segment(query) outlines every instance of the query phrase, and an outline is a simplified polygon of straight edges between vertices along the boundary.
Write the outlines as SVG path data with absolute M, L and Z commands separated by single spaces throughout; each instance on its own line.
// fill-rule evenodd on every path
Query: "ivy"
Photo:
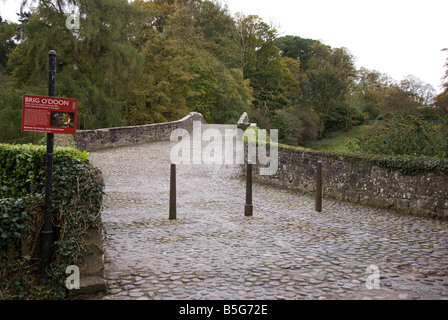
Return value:
M 38 284 L 39 248 L 39 236 L 43 221 L 45 186 L 45 167 L 46 147 L 33 145 L 15 145 L 1 144 L 0 150 L 0 299 L 61 299 L 67 296 L 65 285 L 65 270 L 68 265 L 79 265 L 85 253 L 84 243 L 87 230 L 100 224 L 99 216 L 102 203 L 104 184 L 100 171 L 89 163 L 87 153 L 70 148 L 55 148 L 54 157 L 53 202 L 52 220 L 55 237 L 52 261 L 48 271 L 49 283 L 45 287 Z
M 419 155 L 420 156 L 411 156 L 381 155 L 356 154 L 340 153 L 336 153 L 332 152 L 328 154 L 333 154 L 342 157 L 348 161 L 359 161 L 383 168 L 389 171 L 396 171 L 404 175 L 413 176 L 431 173 L 435 173 L 448 174 L 448 159 L 444 159 Z
M 373 164 L 391 171 L 397 171 L 405 175 L 416 176 L 414 175 L 424 174 L 432 172 L 438 172 L 448 174 L 448 160 L 434 157 L 420 156 L 378 156 L 374 157 L 370 156 L 371 157 L 367 157 Z

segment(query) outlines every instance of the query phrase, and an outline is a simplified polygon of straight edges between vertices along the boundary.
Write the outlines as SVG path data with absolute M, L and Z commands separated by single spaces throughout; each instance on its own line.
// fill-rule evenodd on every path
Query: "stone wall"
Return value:
M 157 124 L 153 124 L 137 126 L 111 128 L 94 130 L 86 130 L 78 131 L 74 137 L 78 150 L 84 150 L 91 151 L 103 149 L 120 147 L 135 144 L 169 140 L 172 132 L 177 129 L 181 129 L 191 130 L 193 126 L 193 121 L 201 121 L 203 124 L 205 121 L 203 117 L 200 113 L 193 112 L 184 118 L 177 121 Z
M 107 292 L 107 284 L 105 279 L 104 268 L 103 234 L 101 227 L 92 227 L 87 232 L 85 242 L 86 253 L 83 259 L 82 264 L 78 266 L 80 270 L 80 288 L 71 290 L 69 293 L 71 299 L 82 299 L 93 295 Z M 101 221 L 101 217 L 97 218 Z
M 323 161 L 323 197 L 369 206 L 393 210 L 403 213 L 447 219 L 448 215 L 448 175 L 440 173 L 430 173 L 414 176 L 406 176 L 397 171 L 391 171 L 374 165 L 366 158 L 348 155 L 286 149 L 279 149 L 279 168 L 276 175 L 270 176 L 260 176 L 256 166 L 254 172 L 254 179 L 271 184 L 289 188 L 308 193 L 315 193 L 315 186 L 317 161 Z

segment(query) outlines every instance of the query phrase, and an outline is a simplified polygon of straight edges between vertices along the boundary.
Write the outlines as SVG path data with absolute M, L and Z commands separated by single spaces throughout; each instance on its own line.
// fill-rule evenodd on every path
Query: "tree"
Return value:
M 10 51 L 14 49 L 16 45 L 15 41 L 13 40 L 17 26 L 13 23 L 8 23 L 7 21 L 3 21 L 2 17 L 0 16 L 0 72 L 6 72 L 7 62 Z
M 276 39 L 275 43 L 281 51 L 282 56 L 291 58 L 300 62 L 300 66 L 302 71 L 306 71 L 308 68 L 308 60 L 312 57 L 313 53 L 311 46 L 317 41 L 312 39 L 305 39 L 298 36 L 292 36 L 287 36 Z
M 3 21 L 2 17 L 0 15 L 0 94 L 6 90 L 9 80 L 9 73 L 7 69 L 8 54 L 17 46 L 14 40 L 16 26 L 17 28 L 16 24 L 8 23 L 7 21 Z
M 313 54 L 308 63 L 308 70 L 304 73 L 301 81 L 303 93 L 302 103 L 312 107 L 320 117 L 321 121 L 320 125 L 322 134 L 348 128 L 360 122 L 362 117 L 361 111 L 350 105 L 348 98 L 356 73 L 354 66 L 353 57 L 343 48 L 338 48 L 334 49 L 321 43 L 317 40 L 311 47 Z
M 404 91 L 408 93 L 410 97 L 414 100 L 421 106 L 427 106 L 433 104 L 435 99 L 436 93 L 435 89 L 429 84 L 424 82 L 420 79 L 413 75 L 409 75 L 400 82 L 400 88 Z
M 252 101 L 252 92 L 249 81 L 245 81 L 240 73 L 232 68 L 234 64 L 228 56 L 222 53 L 228 50 L 221 47 L 233 41 L 228 13 L 218 5 L 210 2 L 192 1 L 185 3 L 167 3 L 167 1 L 158 1 L 157 6 L 163 2 L 169 9 L 164 16 L 164 23 L 146 34 L 148 39 L 142 50 L 145 60 L 144 72 L 149 77 L 140 83 L 135 105 L 129 106 L 126 110 L 126 116 L 129 124 L 137 124 L 177 120 L 192 111 L 201 112 L 208 122 L 218 121 L 223 122 L 236 121 L 243 112 L 248 110 Z
M 228 69 L 223 66 L 219 66 L 217 71 L 218 83 L 216 94 L 216 105 L 212 112 L 212 118 L 215 123 L 224 123 L 235 124 L 244 112 L 249 112 L 253 101 L 253 91 L 249 80 L 244 79 L 240 69 L 236 68 Z
M 421 106 L 414 98 L 410 93 L 404 90 L 398 86 L 393 86 L 387 91 L 384 104 L 382 108 L 383 114 L 392 113 L 399 114 L 403 116 L 411 115 L 418 116 L 420 113 L 419 107 Z
M 443 82 L 442 86 L 443 90 L 435 99 L 435 105 L 439 112 L 443 117 L 445 119 L 447 119 L 448 113 L 448 57 L 445 65 L 446 69 L 446 70 L 445 74 L 443 78 Z M 447 51 L 448 53 L 448 48 L 446 48 L 441 51 Z
M 275 41 L 277 34 L 276 30 L 264 22 L 260 17 L 253 15 L 249 16 L 239 15 L 237 18 L 237 26 L 235 38 L 239 46 L 240 54 L 240 68 L 245 78 L 249 79 L 254 90 L 254 108 L 266 108 L 271 111 L 285 108 L 294 104 L 293 100 L 298 98 L 300 91 L 300 86 L 297 76 L 300 66 L 299 62 L 287 57 L 281 57 L 279 48 L 275 45 Z
M 97 1 L 91 0 L 73 1 L 54 0 L 39 2 L 39 6 L 32 12 L 25 24 L 21 24 L 21 43 L 12 51 L 7 65 L 12 71 L 11 77 L 15 87 L 37 87 L 47 85 L 47 53 L 53 48 L 57 53 L 57 95 L 77 97 L 79 101 L 78 120 L 79 129 L 91 129 L 126 125 L 122 110 L 132 99 L 132 93 L 136 80 L 140 78 L 143 60 L 131 40 L 136 11 L 125 0 Z M 79 6 L 80 11 L 86 18 L 81 20 L 80 30 L 68 29 L 66 25 L 67 17 L 70 13 L 69 8 L 74 5 Z

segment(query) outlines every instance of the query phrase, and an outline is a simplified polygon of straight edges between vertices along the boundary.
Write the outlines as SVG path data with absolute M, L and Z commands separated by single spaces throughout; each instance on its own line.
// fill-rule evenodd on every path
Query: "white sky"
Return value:
M 445 73 L 444 65 L 448 56 L 448 52 L 440 52 L 444 48 L 448 48 L 448 0 L 442 0 L 219 0 L 223 3 L 227 3 L 231 13 L 242 12 L 247 15 L 252 14 L 259 15 L 266 23 L 271 23 L 284 35 L 291 35 L 320 40 L 324 43 L 333 47 L 345 47 L 355 56 L 357 68 L 362 67 L 388 74 L 396 80 L 401 80 L 411 73 L 423 81 L 432 85 L 437 92 L 441 91 L 441 79 Z
M 388 74 L 397 80 L 402 80 L 405 76 L 412 74 L 433 86 L 440 93 L 441 78 L 446 74 L 444 65 L 448 56 L 448 52 L 441 52 L 441 49 L 448 47 L 448 22 L 447 18 L 448 8 L 448 0 L 256 0 L 218 0 L 222 3 L 228 5 L 231 13 L 242 12 L 247 15 L 254 14 L 259 15 L 266 23 L 271 23 L 280 31 L 281 35 L 294 35 L 306 38 L 317 39 L 333 47 L 345 47 L 356 57 L 356 65 Z M 19 11 L 20 0 L 0 0 L 0 13 L 3 19 L 16 20 L 15 13 Z

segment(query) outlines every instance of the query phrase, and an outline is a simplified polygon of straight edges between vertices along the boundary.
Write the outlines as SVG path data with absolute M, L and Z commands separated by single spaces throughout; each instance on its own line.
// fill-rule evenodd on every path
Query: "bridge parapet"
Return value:
M 240 118 L 237 124 L 238 129 L 242 129 L 244 131 L 250 126 L 248 114 L 245 111 Z
M 79 150 L 83 150 L 92 151 L 138 144 L 159 141 L 168 141 L 172 132 L 177 129 L 184 129 L 191 131 L 193 127 L 193 122 L 198 121 L 205 123 L 205 120 L 202 114 L 196 112 L 192 112 L 181 120 L 170 122 L 135 126 L 111 128 L 92 130 L 79 130 L 75 136 L 76 145 Z

